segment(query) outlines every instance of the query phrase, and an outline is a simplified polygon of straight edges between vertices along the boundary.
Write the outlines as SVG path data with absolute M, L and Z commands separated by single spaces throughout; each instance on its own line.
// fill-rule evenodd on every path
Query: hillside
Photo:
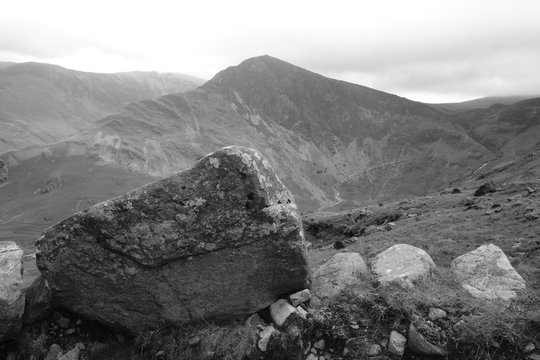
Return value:
M 452 116 L 440 112 L 427 105 L 361 86 L 327 78 L 271 57 L 264 56 L 246 60 L 237 66 L 225 69 L 204 85 L 194 90 L 128 104 L 119 112 L 99 120 L 69 139 L 52 145 L 27 147 L 23 150 L 6 153 L 1 156 L 7 178 L 0 186 L 0 201 L 3 205 L 0 219 L 3 239 L 16 237 L 28 253 L 32 252 L 35 235 L 56 221 L 90 204 L 119 194 L 150 181 L 185 169 L 202 156 L 216 149 L 233 144 L 256 148 L 267 157 L 294 196 L 302 212 L 351 208 L 425 195 L 481 176 L 489 179 L 496 170 L 498 179 L 538 176 L 537 100 L 531 100 L 512 105 L 471 111 Z M 516 157 L 505 156 L 518 145 L 521 149 Z
M 512 105 L 518 102 L 525 100 L 529 98 L 533 98 L 535 96 L 500 96 L 496 97 L 494 96 L 492 97 L 484 97 L 470 100 L 462 102 L 452 103 L 448 103 L 428 104 L 431 106 L 441 111 L 448 112 L 457 112 L 470 110 L 477 109 L 486 109 L 494 105 Z
M 540 175 L 540 98 L 526 100 L 507 106 L 499 105 L 488 108 L 468 111 L 456 116 L 456 121 L 462 125 L 476 141 L 492 151 L 497 157 L 484 165 L 476 175 L 484 177 L 493 177 L 499 181 L 520 180 L 536 180 Z
M 199 157 L 219 147 L 234 144 L 254 147 L 266 155 L 278 169 L 282 178 L 304 208 L 316 208 L 333 204 L 347 198 L 357 201 L 374 201 L 425 193 L 458 179 L 471 169 L 478 168 L 489 156 L 489 151 L 469 137 L 467 133 L 443 114 L 423 104 L 357 85 L 330 79 L 268 56 L 247 59 L 238 66 L 227 68 L 197 90 L 130 104 L 121 113 L 102 119 L 76 140 L 92 145 L 89 151 L 106 162 L 157 176 L 164 176 L 182 169 Z
M 201 84 L 202 80 L 182 74 L 163 74 L 155 72 L 134 72 L 111 74 L 88 73 L 66 69 L 55 65 L 36 63 L 1 63 L 0 68 L 0 154 L 31 145 L 43 145 L 59 141 L 89 126 L 95 121 L 119 110 L 128 103 L 175 92 L 190 90 Z

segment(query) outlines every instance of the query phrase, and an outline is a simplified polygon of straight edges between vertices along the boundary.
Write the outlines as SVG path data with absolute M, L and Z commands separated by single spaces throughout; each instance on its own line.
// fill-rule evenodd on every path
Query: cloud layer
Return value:
M 81 70 L 109 72 L 137 70 L 174 71 L 209 78 L 225 67 L 236 64 L 249 57 L 268 54 L 325 75 L 428 102 L 456 101 L 491 95 L 540 94 L 540 2 L 533 0 L 518 0 L 511 2 L 475 0 L 431 1 L 384 0 L 375 2 L 359 1 L 320 2 L 314 1 L 209 1 L 185 2 L 158 0 L 152 2 L 134 1 L 106 1 L 80 2 L 52 0 L 48 1 L 21 1 L 4 4 L 0 16 L 0 61 L 43 61 Z

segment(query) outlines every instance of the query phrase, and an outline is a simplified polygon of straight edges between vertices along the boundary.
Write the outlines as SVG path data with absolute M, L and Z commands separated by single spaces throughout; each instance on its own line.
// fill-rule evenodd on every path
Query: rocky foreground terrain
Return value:
M 72 216 L 45 231 L 38 241 L 38 266 L 43 275 L 24 291 L 22 284 L 22 252 L 14 243 L 3 242 L 0 248 L 0 319 L 1 357 L 9 359 L 390 359 L 398 358 L 415 359 L 540 359 L 540 184 L 539 180 L 495 182 L 482 178 L 426 196 L 332 212 L 305 212 L 302 219 L 290 193 L 276 176 L 268 161 L 255 151 L 240 147 L 230 147 L 204 157 L 191 169 L 98 204 Z

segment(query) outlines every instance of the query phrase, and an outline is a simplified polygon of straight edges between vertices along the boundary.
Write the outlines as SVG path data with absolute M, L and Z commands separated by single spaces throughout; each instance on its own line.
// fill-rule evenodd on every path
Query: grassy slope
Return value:
M 37 272 L 34 258 L 30 255 L 35 252 L 34 242 L 43 230 L 68 216 L 93 204 L 121 194 L 129 190 L 154 180 L 149 176 L 107 166 L 96 165 L 96 161 L 82 155 L 74 156 L 58 156 L 50 155 L 30 159 L 22 162 L 10 172 L 9 180 L 0 186 L 0 241 L 13 240 L 25 251 L 25 283 L 27 284 L 36 276 Z M 50 191 L 46 192 L 48 186 Z

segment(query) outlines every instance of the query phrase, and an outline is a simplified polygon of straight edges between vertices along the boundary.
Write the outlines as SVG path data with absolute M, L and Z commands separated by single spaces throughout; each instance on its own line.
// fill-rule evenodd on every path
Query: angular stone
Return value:
M 451 264 L 451 268 L 458 280 L 467 291 L 474 297 L 489 300 L 498 299 L 509 300 L 517 296 L 517 291 L 525 288 L 525 281 L 515 270 L 502 250 L 498 247 L 492 244 L 488 244 L 480 247 L 457 258 Z
M 430 277 L 436 266 L 430 256 L 422 249 L 406 244 L 398 244 L 391 247 L 374 257 L 371 263 L 371 268 L 378 281 L 382 284 L 393 283 L 405 283 L 409 285 L 415 282 Z
M 58 358 L 58 360 L 79 360 L 80 352 L 80 350 L 78 346 L 75 346 L 74 348 Z
M 366 355 L 371 357 L 379 355 L 382 351 L 382 349 L 380 345 L 376 344 L 371 344 L 366 352 Z
M 447 356 L 449 352 L 431 343 L 415 328 L 413 324 L 410 324 L 408 336 L 408 347 L 415 353 L 420 355 L 435 356 Z
M 295 306 L 308 302 L 311 298 L 311 294 L 309 290 L 310 289 L 304 289 L 289 296 L 292 305 Z
M 296 309 L 297 314 L 303 319 L 306 320 L 308 315 L 308 312 L 301 307 L 302 306 L 297 306 Z
M 497 192 L 496 191 L 496 184 L 492 181 L 490 181 L 485 183 L 478 188 L 473 195 L 476 197 L 483 196 L 489 193 Z
M 400 356 L 402 356 L 405 350 L 405 346 L 407 341 L 405 337 L 398 332 L 396 331 L 392 331 L 390 335 L 389 341 L 388 344 L 388 352 Z
M 23 284 L 23 252 L 13 241 L 2 241 L 0 244 L 0 343 L 7 340 L 16 338 L 20 331 L 22 326 L 22 317 L 24 310 L 24 306 L 25 298 L 22 290 Z
M 268 325 L 259 335 L 258 347 L 261 351 L 265 352 L 267 349 L 268 344 L 272 336 L 276 330 L 272 325 Z
M 362 276 L 369 274 L 369 270 L 360 253 L 337 253 L 327 262 L 314 271 L 311 290 L 314 295 L 321 301 L 321 305 L 325 305 L 340 294 L 344 290 L 350 287 L 362 286 L 364 282 Z
M 270 314 L 273 322 L 278 326 L 282 326 L 290 315 L 297 312 L 296 308 L 290 304 L 287 300 L 283 299 L 279 299 L 270 306 Z
M 48 317 L 52 309 L 52 293 L 47 281 L 43 276 L 39 276 L 29 287 L 24 290 L 25 296 L 25 308 L 23 316 L 23 324 L 31 324 L 44 319 Z
M 44 359 L 45 360 L 56 360 L 61 356 L 62 352 L 62 348 L 57 344 L 52 344 L 50 347 L 48 352 Z
M 443 310 L 436 308 L 430 308 L 428 317 L 429 315 L 430 320 L 434 321 L 437 320 L 442 319 L 447 317 L 447 313 Z
M 146 327 L 157 327 L 164 322 L 173 324 L 202 320 L 222 320 L 244 318 L 270 305 L 279 295 L 307 288 L 309 278 L 304 237 L 298 212 L 292 196 L 277 177 L 267 160 L 254 150 L 236 146 L 224 148 L 201 159 L 193 168 L 134 190 L 117 198 L 97 204 L 46 230 L 38 241 L 37 265 L 51 286 L 56 305 L 111 326 L 137 332 Z

